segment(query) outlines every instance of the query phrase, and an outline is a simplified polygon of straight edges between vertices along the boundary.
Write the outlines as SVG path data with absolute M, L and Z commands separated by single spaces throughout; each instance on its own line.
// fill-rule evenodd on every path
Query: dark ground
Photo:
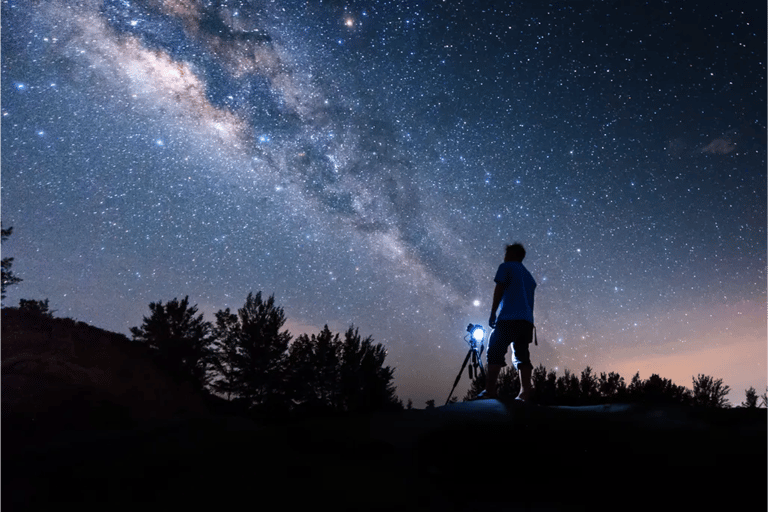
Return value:
M 213 510 L 242 509 L 316 510 L 329 505 L 338 510 L 490 511 L 503 510 L 681 510 L 766 510 L 766 409 L 699 410 L 679 407 L 603 406 L 577 408 L 524 406 L 506 407 L 495 400 L 454 404 L 431 410 L 411 410 L 396 414 L 310 419 L 267 423 L 220 416 L 189 418 L 142 429 L 57 432 L 55 428 L 39 428 L 34 435 L 13 418 L 2 418 L 2 510 L 59 510 L 73 506 L 78 510 Z

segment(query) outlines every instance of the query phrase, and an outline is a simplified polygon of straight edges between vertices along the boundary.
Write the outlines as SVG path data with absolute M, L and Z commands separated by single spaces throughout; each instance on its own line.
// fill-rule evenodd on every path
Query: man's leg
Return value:
M 518 370 L 521 388 L 520 392 L 517 398 L 524 401 L 529 399 L 532 386 L 531 382 L 532 368 L 528 366 L 522 366 Z
M 490 337 L 487 355 L 487 362 L 485 392 L 486 395 L 492 398 L 497 398 L 497 381 L 501 370 L 505 364 L 505 358 L 508 347 L 510 343 L 509 334 L 509 322 L 503 321 L 499 321 Z
M 516 338 L 513 344 L 513 359 L 519 375 L 520 385 L 520 392 L 517 399 L 525 401 L 529 399 L 532 390 L 531 377 L 533 367 L 530 360 L 530 355 L 529 346 L 533 337 L 533 326 L 530 322 L 524 321 L 520 321 L 515 324 L 516 330 Z
M 489 363 L 487 366 L 486 381 L 486 394 L 493 398 L 497 397 L 497 383 L 498 377 L 502 368 L 502 365 Z

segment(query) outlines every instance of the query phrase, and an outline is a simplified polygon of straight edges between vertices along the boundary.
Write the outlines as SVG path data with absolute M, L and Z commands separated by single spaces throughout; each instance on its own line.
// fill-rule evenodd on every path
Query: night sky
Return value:
M 748 386 L 766 390 L 766 2 L 496 2 L 422 1 L 383 2 L 128 0 L 31 2 L 2 1 L 2 222 L 15 229 L 2 250 L 23 282 L 9 289 L 4 305 L 48 298 L 56 314 L 122 333 L 141 323 L 150 303 L 188 296 L 209 321 L 218 309 L 242 307 L 249 292 L 273 295 L 288 317 L 287 329 L 294 335 L 316 332 L 325 324 L 338 333 L 353 325 L 387 347 L 399 398 L 421 408 L 428 399 L 445 402 L 468 348 L 464 340 L 468 323 L 488 323 L 496 270 L 508 242 L 521 241 L 529 252 L 524 262 L 538 282 L 534 312 L 540 346 L 532 348 L 532 361 L 552 369 L 618 371 L 628 382 L 637 370 L 644 379 L 655 373 L 687 387 L 699 372 L 723 379 L 738 406 Z M 469 382 L 465 373 L 456 393 L 463 396 Z

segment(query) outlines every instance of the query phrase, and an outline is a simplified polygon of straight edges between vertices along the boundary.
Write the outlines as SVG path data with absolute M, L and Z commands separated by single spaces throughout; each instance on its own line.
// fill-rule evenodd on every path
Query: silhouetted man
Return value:
M 521 388 L 517 400 L 525 401 L 529 398 L 531 387 L 531 375 L 533 367 L 530 360 L 529 345 L 533 340 L 534 322 L 533 316 L 535 280 L 522 263 L 526 253 L 521 243 L 515 243 L 507 246 L 504 261 L 498 268 L 494 281 L 496 282 L 489 324 L 494 330 L 490 338 L 487 356 L 486 390 L 480 394 L 477 398 L 497 398 L 497 379 L 502 367 L 506 366 L 505 358 L 507 349 L 512 344 L 512 360 L 519 374 Z

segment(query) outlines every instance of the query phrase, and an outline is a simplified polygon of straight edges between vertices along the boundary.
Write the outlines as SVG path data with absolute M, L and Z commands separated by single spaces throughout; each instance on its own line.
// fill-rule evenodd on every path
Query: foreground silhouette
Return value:
M 279 495 L 282 509 L 305 510 L 322 506 L 359 510 L 541 510 L 588 510 L 596 508 L 620 508 L 625 499 L 640 507 L 657 507 L 661 495 L 669 508 L 766 507 L 764 494 L 715 492 L 701 484 L 702 474 L 716 478 L 718 488 L 760 489 L 765 485 L 766 419 L 763 408 L 698 408 L 677 404 L 650 404 L 579 407 L 524 407 L 508 411 L 501 403 L 491 400 L 414 410 L 322 417 L 301 415 L 276 421 L 255 421 L 228 413 L 218 413 L 190 383 L 175 383 L 146 346 L 80 322 L 37 315 L 45 303 L 29 303 L 26 311 L 3 310 L 2 508 L 9 510 L 107 509 L 218 508 L 241 505 L 242 501 Z M 517 499 L 510 493 L 487 493 L 486 488 L 508 488 L 511 482 L 527 491 Z M 514 461 L 498 465 L 497 450 L 514 452 Z M 562 383 L 569 389 L 583 380 L 572 375 Z M 327 347 L 335 345 L 336 335 L 321 334 Z M 457 479 L 469 479 L 467 485 L 456 485 Z M 494 465 L 490 475 L 482 469 Z
M 578 406 L 617 403 L 673 404 L 707 407 L 726 408 L 731 406 L 727 398 L 731 388 L 723 384 L 723 380 L 701 374 L 692 378 L 692 390 L 676 385 L 670 380 L 653 373 L 646 381 L 641 379 L 638 371 L 627 386 L 623 377 L 614 372 L 595 374 L 589 365 L 581 373 L 581 378 L 566 368 L 560 377 L 553 371 L 549 371 L 541 364 L 533 370 L 532 377 L 533 385 L 528 396 L 531 403 L 541 405 L 555 405 Z M 501 371 L 498 377 L 498 399 L 507 402 L 519 395 L 520 383 L 517 371 L 513 366 Z M 486 387 L 482 379 L 476 376 L 464 397 L 465 401 L 476 399 Z M 758 407 L 758 401 L 754 387 L 746 392 L 745 407 Z

